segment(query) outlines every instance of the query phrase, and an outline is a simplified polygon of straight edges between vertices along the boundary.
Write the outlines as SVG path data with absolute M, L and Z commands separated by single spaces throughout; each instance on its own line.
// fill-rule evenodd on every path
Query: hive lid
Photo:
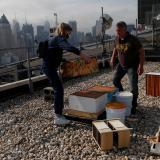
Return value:
M 127 97 L 133 96 L 134 95 L 130 92 L 126 91 L 120 91 L 122 92 L 118 92 L 114 95 L 116 96 Z
M 116 129 L 124 128 L 128 128 L 119 120 L 110 120 L 109 122 L 112 126 L 113 127 Z
M 100 96 L 104 95 L 104 93 L 93 91 L 84 90 L 82 91 L 76 92 L 71 95 L 73 95 L 82 97 L 95 98 L 102 97 Z
M 97 121 L 93 122 L 94 126 L 99 130 L 103 131 L 107 130 L 105 131 L 112 131 L 107 124 L 103 121 Z
M 106 104 L 106 108 L 113 109 L 121 109 L 126 108 L 126 105 L 122 102 L 111 102 Z
M 160 72 L 148 72 L 150 73 L 145 73 L 148 75 L 160 75 Z
M 115 87 L 111 86 L 95 86 L 88 89 L 88 90 L 100 92 L 105 92 L 106 93 L 113 92 L 117 89 Z

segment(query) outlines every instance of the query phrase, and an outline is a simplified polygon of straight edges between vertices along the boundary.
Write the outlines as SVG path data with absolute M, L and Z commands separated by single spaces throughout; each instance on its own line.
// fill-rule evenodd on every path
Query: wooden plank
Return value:
M 149 82 L 148 79 L 149 81 L 148 75 L 145 75 L 146 81 L 146 95 L 150 94 L 149 93 L 149 89 L 148 91 L 149 87 L 148 89 Z
M 159 76 L 156 76 L 155 74 L 155 89 L 154 87 L 155 91 L 155 96 L 158 96 L 159 82 L 158 84 L 159 80 Z

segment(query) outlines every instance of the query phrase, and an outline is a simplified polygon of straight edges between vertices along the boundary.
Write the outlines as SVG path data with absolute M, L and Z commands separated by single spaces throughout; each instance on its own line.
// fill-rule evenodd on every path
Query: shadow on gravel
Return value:
M 0 102 L 0 113 L 3 112 L 5 112 L 11 108 L 14 107 L 18 108 L 19 106 L 19 108 L 24 106 L 27 102 L 32 101 L 39 99 L 41 99 L 42 95 L 43 95 L 42 91 L 40 92 L 36 92 L 32 94 L 24 94 L 20 96 L 10 99 L 7 100 L 3 102 Z

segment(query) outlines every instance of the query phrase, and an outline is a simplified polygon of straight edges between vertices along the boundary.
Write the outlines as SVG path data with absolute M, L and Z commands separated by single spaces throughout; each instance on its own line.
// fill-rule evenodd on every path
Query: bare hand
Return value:
M 140 65 L 139 64 L 138 69 L 137 71 L 138 75 L 142 75 L 144 71 L 143 66 L 144 65 Z
M 91 59 L 89 55 L 82 53 L 80 55 L 81 59 L 85 60 L 86 63 L 90 63 L 91 61 Z

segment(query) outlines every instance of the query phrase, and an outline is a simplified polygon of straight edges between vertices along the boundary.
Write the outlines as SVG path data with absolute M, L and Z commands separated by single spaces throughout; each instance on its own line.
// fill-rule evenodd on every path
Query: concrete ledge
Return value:
M 29 79 L 26 79 L 22 80 L 10 83 L 4 84 L 5 85 L 0 85 L 0 92 L 11 89 L 22 86 L 30 84 L 29 83 Z M 33 83 L 36 82 L 41 81 L 46 79 L 48 78 L 44 75 L 39 75 L 41 76 L 32 77 L 31 79 Z

